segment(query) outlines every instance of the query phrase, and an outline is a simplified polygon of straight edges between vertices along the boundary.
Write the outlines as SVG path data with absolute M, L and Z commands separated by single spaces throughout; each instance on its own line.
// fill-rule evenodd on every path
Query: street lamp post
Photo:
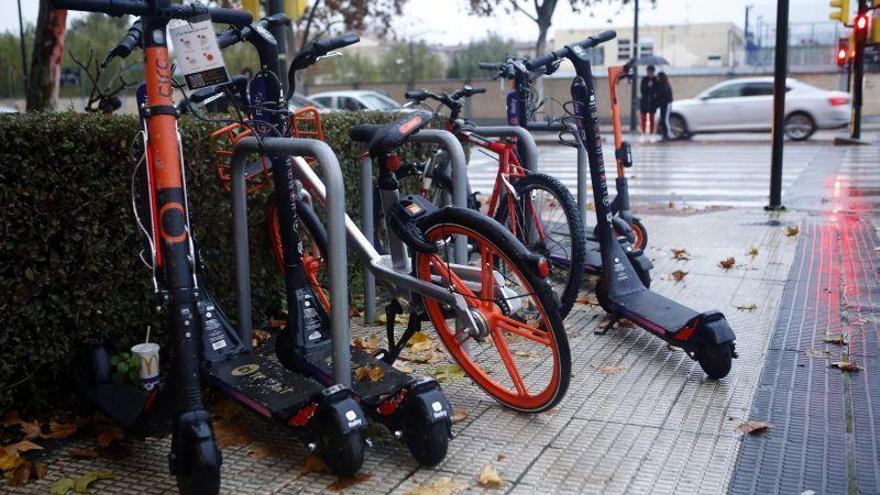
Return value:
M 789 0 L 778 0 L 777 7 L 775 59 L 774 86 L 774 107 L 772 133 L 772 145 L 770 191 L 770 200 L 766 210 L 779 210 L 783 209 L 781 202 L 782 176 L 783 164 L 784 126 L 787 68 Z
M 632 47 L 632 54 L 636 61 L 633 68 L 633 74 L 631 86 L 631 113 L 630 132 L 635 133 L 638 128 L 638 93 L 639 83 L 638 79 L 639 35 L 639 0 L 634 0 L 634 21 Z

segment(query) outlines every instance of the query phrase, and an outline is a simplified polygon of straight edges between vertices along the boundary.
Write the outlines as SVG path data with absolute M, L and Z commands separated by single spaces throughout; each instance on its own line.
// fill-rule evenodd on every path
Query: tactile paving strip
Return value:
M 783 301 L 749 419 L 769 422 L 773 427 L 768 433 L 744 438 L 731 484 L 730 494 L 802 493 L 810 489 L 816 493 L 880 493 L 880 342 L 877 335 L 880 330 L 880 289 L 877 272 L 880 264 L 874 251 L 878 241 L 873 228 L 854 214 L 830 213 L 803 226 L 795 263 L 783 296 Z M 831 365 L 846 358 L 863 369 L 857 373 L 845 373 Z M 844 346 L 827 341 L 841 336 L 850 343 Z

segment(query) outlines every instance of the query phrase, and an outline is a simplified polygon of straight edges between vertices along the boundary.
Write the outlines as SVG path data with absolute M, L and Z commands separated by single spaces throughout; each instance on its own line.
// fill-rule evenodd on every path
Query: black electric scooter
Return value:
M 307 376 L 291 371 L 278 362 L 271 345 L 267 344 L 257 349 L 252 348 L 250 335 L 238 333 L 218 305 L 207 286 L 194 241 L 191 245 L 195 285 L 201 289 L 192 294 L 194 324 L 185 323 L 189 332 L 198 327 L 199 349 L 192 352 L 193 359 L 198 360 L 210 384 L 248 407 L 259 415 L 290 427 L 310 450 L 320 455 L 337 476 L 352 476 L 363 464 L 366 418 L 351 389 L 338 385 L 326 386 Z M 145 428 L 160 427 L 164 419 L 164 385 L 149 393 L 132 386 L 113 384 L 109 379 L 109 360 L 103 347 L 95 345 L 90 348 L 91 382 L 85 394 L 104 411 L 123 425 L 146 433 Z M 154 163 L 148 146 L 143 161 L 144 189 L 136 193 L 137 215 L 147 239 L 154 267 L 162 256 L 155 248 L 161 239 L 154 181 Z M 151 21 L 146 19 L 135 23 L 105 61 L 105 65 L 115 57 L 125 57 L 142 44 L 143 25 L 148 27 Z M 146 143 L 149 132 L 146 122 L 153 112 L 146 85 L 141 84 L 137 93 L 142 129 Z M 235 30 L 241 33 L 259 32 L 269 27 L 271 22 L 264 20 Z M 237 77 L 228 85 L 238 93 L 247 84 Z M 190 394 L 199 395 L 201 391 L 196 387 Z M 173 106 L 166 111 L 173 114 Z M 167 299 L 167 291 L 160 295 Z
M 602 271 L 597 288 L 597 297 L 602 307 L 614 318 L 626 318 L 661 338 L 670 344 L 684 349 L 691 358 L 696 360 L 711 379 L 721 379 L 729 373 L 733 358 L 737 357 L 735 350 L 735 335 L 722 313 L 716 310 L 700 313 L 649 290 L 640 280 L 628 254 L 618 240 L 611 223 L 612 216 L 603 157 L 595 92 L 588 49 L 616 37 L 615 31 L 607 31 L 527 62 L 528 70 L 539 70 L 566 57 L 574 64 L 576 75 L 571 87 L 571 91 L 577 128 L 575 135 L 587 152 L 598 227 L 598 239 L 601 249 Z
M 303 251 L 297 221 L 317 221 L 313 216 L 299 216 L 298 211 L 304 211 L 298 193 L 301 189 L 290 170 L 290 157 L 270 157 L 276 209 L 279 226 L 289 226 L 280 230 L 289 313 L 286 326 L 281 330 L 275 343 L 275 352 L 279 361 L 289 369 L 313 378 L 326 385 L 333 384 L 328 309 L 322 305 L 307 277 L 302 256 Z M 352 380 L 352 389 L 370 419 L 387 427 L 396 439 L 405 441 L 413 457 L 424 466 L 434 466 L 445 458 L 451 433 L 451 408 L 438 382 L 430 377 L 414 377 L 395 368 L 390 363 L 352 345 L 350 350 L 353 369 L 382 369 L 381 379 Z M 217 34 L 220 47 L 229 46 L 239 40 L 246 40 L 257 49 L 262 69 L 250 84 L 250 126 L 258 137 L 291 136 L 289 114 L 286 104 L 296 87 L 295 73 L 317 63 L 321 58 L 333 55 L 334 51 L 359 42 L 359 37 L 354 34 L 313 42 L 292 60 L 288 74 L 288 91 L 285 99 L 280 84 L 277 44 L 268 29 L 258 29 L 261 24 L 257 22 L 257 28 L 231 28 Z M 274 22 L 279 16 L 273 16 L 263 21 Z

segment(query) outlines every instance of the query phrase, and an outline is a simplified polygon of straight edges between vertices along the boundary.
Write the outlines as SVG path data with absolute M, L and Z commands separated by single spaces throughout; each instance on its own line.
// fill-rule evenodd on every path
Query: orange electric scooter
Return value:
M 624 80 L 631 80 L 636 60 L 632 58 L 622 66 L 608 66 L 609 96 L 612 115 L 611 119 L 613 127 L 617 173 L 615 184 L 617 194 L 612 201 L 610 208 L 613 215 L 618 216 L 629 226 L 632 232 L 631 242 L 634 248 L 645 250 L 648 242 L 648 233 L 640 218 L 633 215 L 630 209 L 628 183 L 625 171 L 633 165 L 632 152 L 630 143 L 624 140 L 618 98 L 618 84 Z

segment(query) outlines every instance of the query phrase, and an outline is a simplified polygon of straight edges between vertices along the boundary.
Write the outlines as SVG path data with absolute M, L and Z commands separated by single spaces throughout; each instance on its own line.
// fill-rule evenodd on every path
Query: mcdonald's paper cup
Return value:
M 151 390 L 155 387 L 159 380 L 159 355 L 160 345 L 153 343 L 143 343 L 135 345 L 131 348 L 131 352 L 138 357 L 140 362 L 139 375 L 142 386 L 145 390 Z

